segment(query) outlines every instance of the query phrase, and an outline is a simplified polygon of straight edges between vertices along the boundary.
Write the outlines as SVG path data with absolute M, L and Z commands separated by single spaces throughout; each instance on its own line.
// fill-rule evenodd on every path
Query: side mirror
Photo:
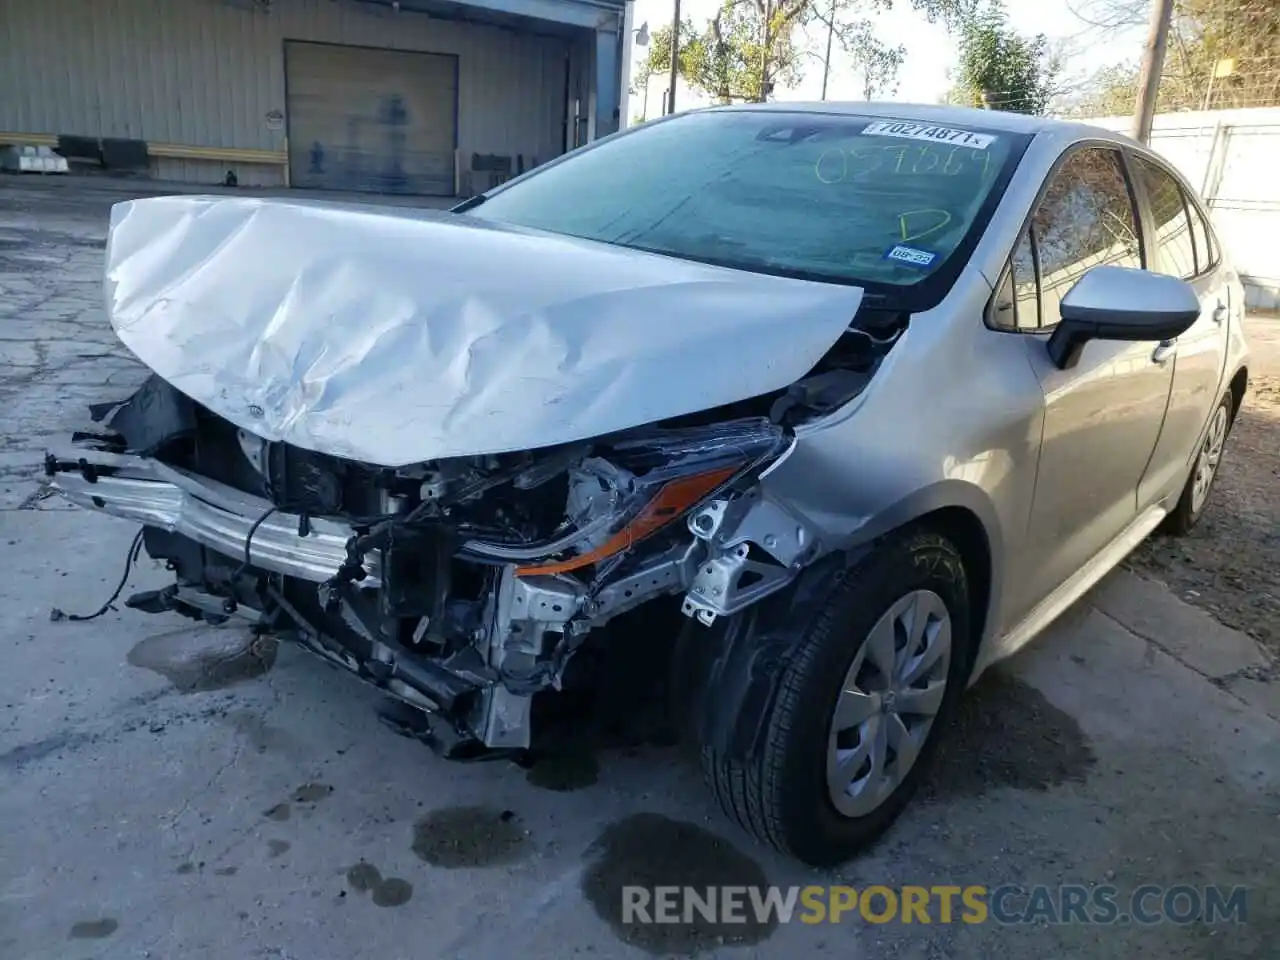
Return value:
M 1112 266 L 1098 266 L 1087 271 L 1072 287 L 1060 303 L 1060 320 L 1047 345 L 1050 358 L 1060 370 L 1075 364 L 1085 343 L 1094 339 L 1129 341 L 1161 341 L 1174 339 L 1191 327 L 1200 314 L 1200 303 L 1192 287 L 1183 280 L 1142 270 Z

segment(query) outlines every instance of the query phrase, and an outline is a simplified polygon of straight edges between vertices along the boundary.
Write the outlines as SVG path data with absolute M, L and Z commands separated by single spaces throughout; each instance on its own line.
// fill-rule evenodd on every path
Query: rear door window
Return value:
M 1155 251 L 1153 270 L 1184 279 L 1191 279 L 1198 274 L 1195 242 L 1193 238 L 1192 223 L 1183 191 L 1174 177 L 1157 165 L 1139 156 L 1135 161 L 1136 176 L 1145 192 L 1154 223 L 1155 235 L 1151 244 Z
M 1186 201 L 1191 223 L 1196 256 L 1197 272 L 1202 274 L 1216 266 L 1219 258 L 1211 229 L 1208 224 L 1207 218 L 1203 216 L 1198 206 L 1191 197 L 1187 197 Z

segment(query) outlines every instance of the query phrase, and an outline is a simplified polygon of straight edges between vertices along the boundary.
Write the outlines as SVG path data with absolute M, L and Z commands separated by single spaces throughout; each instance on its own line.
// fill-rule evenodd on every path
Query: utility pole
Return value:
M 1156 103 L 1159 84 L 1162 75 L 1174 0 L 1153 0 L 1149 26 L 1149 33 L 1140 72 L 1132 129 L 1132 137 L 1144 145 L 1149 142 Z
M 666 113 L 671 114 L 675 112 L 676 94 L 679 54 L 681 0 L 674 0 L 674 11 L 672 20 L 669 86 L 666 108 Z
M 770 20 L 772 15 L 771 0 L 764 0 L 763 34 L 761 48 L 759 102 L 764 103 L 767 99 L 767 78 L 769 58 Z
M 824 65 L 822 87 L 821 100 L 825 101 L 827 97 L 827 90 L 831 56 L 834 27 L 834 21 L 836 10 L 836 0 L 832 0 L 830 10 L 830 18 L 828 22 L 828 34 L 826 42 L 826 51 L 824 59 Z

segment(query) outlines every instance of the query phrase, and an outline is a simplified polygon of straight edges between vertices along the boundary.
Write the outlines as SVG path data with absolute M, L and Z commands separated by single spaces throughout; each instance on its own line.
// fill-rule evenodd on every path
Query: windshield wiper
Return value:
M 475 208 L 485 202 L 487 198 L 483 193 L 469 198 L 449 209 L 448 212 L 457 213 L 463 213 Z

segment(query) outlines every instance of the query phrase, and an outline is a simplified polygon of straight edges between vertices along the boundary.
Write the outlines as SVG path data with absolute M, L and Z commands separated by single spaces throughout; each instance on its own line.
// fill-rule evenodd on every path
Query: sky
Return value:
M 1066 79 L 1079 78 L 1113 63 L 1138 60 L 1145 36 L 1145 27 L 1106 33 L 1081 21 L 1072 11 L 1067 0 L 1005 0 L 1012 25 L 1023 34 L 1045 33 L 1051 41 L 1064 41 Z M 910 0 L 896 0 L 892 9 L 873 16 L 878 37 L 888 45 L 903 44 L 908 52 L 898 76 L 898 91 L 885 99 L 907 102 L 937 103 L 952 85 L 947 73 L 955 67 L 955 42 L 941 25 L 931 24 L 911 7 Z M 822 80 L 821 54 L 825 45 L 825 32 L 815 33 L 808 39 L 819 57 L 807 59 L 802 80 L 795 89 L 778 91 L 774 100 L 819 100 Z M 838 51 L 833 52 L 832 72 L 828 82 L 828 98 L 835 100 L 862 99 L 862 77 Z M 670 22 L 673 10 L 672 0 L 635 0 L 633 28 L 647 21 L 651 30 Z M 689 17 L 699 28 L 709 20 L 721 0 L 682 0 L 682 17 Z M 664 77 L 654 77 L 649 84 L 648 116 L 659 115 L 667 83 Z M 681 84 L 677 91 L 677 109 L 707 105 L 706 98 Z M 644 115 L 644 90 L 632 95 L 629 113 L 633 118 Z M 647 52 L 644 48 L 633 47 L 632 64 L 640 62 Z

